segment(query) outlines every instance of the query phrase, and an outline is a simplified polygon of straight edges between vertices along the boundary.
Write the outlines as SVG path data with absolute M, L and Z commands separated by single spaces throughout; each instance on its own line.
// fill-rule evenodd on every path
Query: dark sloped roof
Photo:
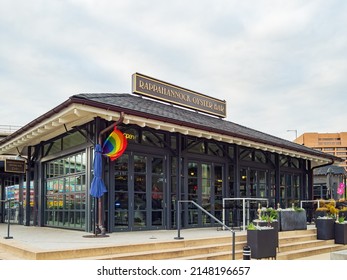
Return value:
M 344 175 L 346 174 L 346 170 L 343 167 L 334 165 L 330 165 L 322 167 L 321 167 L 314 169 L 313 175 L 321 175 L 325 176 L 329 173 L 328 172 L 332 174 L 339 175 L 339 174 Z
M 331 159 L 335 161 L 340 161 L 340 159 L 332 155 L 327 154 L 296 143 L 273 136 L 232 122 L 198 112 L 185 109 L 168 104 L 156 101 L 139 96 L 130 94 L 104 93 L 86 93 L 72 96 L 70 99 L 75 102 L 81 103 L 82 99 L 89 104 L 97 107 L 108 108 L 111 110 L 119 110 L 136 115 L 148 118 L 150 116 L 154 119 L 195 128 L 203 129 L 207 131 L 219 133 L 248 140 L 283 148 Z

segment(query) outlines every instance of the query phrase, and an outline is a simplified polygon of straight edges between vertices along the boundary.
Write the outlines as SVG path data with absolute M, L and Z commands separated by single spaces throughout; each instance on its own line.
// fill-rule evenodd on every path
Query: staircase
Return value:
M 192 240 L 173 241 L 158 245 L 150 248 L 141 248 L 141 245 L 135 250 L 121 252 L 114 254 L 103 255 L 96 257 L 85 257 L 80 259 L 124 260 L 146 260 L 151 259 L 155 260 L 164 259 L 187 260 L 232 260 L 232 237 L 219 237 L 217 238 L 208 238 Z M 316 229 L 281 232 L 279 234 L 279 246 L 276 260 L 292 260 L 315 255 L 327 253 L 334 251 L 347 249 L 347 245 L 334 244 L 334 240 L 316 240 Z M 243 248 L 247 243 L 247 238 L 246 233 L 236 235 L 235 254 L 235 260 L 243 260 Z
M 232 260 L 232 237 L 228 236 L 220 237 L 208 237 L 193 239 L 171 240 L 151 243 L 104 246 L 77 249 L 36 251 L 18 247 L 13 248 L 0 246 L 0 259 L 22 259 L 51 260 L 73 259 L 86 260 L 161 260 L 165 259 L 184 260 Z M 347 249 L 347 245 L 334 244 L 334 240 L 316 240 L 316 228 L 306 230 L 279 232 L 279 245 L 276 260 L 290 260 Z M 235 255 L 235 260 L 243 260 L 243 248 L 246 244 L 247 237 L 245 232 L 239 232 L 236 234 Z
M 313 229 L 293 231 L 279 232 L 279 251 L 277 254 L 277 260 L 293 260 L 320 254 L 329 253 L 333 251 L 343 250 L 347 249 L 347 245 L 335 244 L 334 240 L 317 240 L 316 235 L 316 228 L 311 228 Z

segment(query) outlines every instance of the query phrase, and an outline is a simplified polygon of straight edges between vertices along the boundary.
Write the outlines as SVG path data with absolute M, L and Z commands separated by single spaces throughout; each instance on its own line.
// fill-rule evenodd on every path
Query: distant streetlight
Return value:
M 333 199 L 334 190 L 333 189 L 333 179 L 332 181 L 334 173 L 332 168 L 330 167 L 329 167 L 326 172 L 327 178 L 327 184 L 326 182 L 327 190 L 327 196 L 326 194 L 327 199 Z
M 295 132 L 295 138 L 296 140 L 298 136 L 297 135 L 297 130 L 287 130 L 287 132 Z

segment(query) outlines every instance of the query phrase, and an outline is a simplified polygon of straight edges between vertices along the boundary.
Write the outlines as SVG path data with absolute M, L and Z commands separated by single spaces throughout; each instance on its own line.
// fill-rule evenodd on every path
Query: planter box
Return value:
M 334 239 L 335 237 L 335 220 L 333 219 L 317 219 L 316 221 L 317 235 L 317 239 L 322 240 L 327 240 Z
M 271 229 L 253 230 L 247 230 L 247 244 L 251 249 L 251 258 L 257 259 L 268 258 L 276 258 L 276 234 L 274 228 L 269 228 Z
M 334 227 L 335 233 L 335 243 L 338 244 L 347 244 L 347 224 L 343 223 L 344 224 L 335 223 L 335 229 Z
M 305 230 L 307 229 L 307 223 L 306 212 L 307 211 L 303 210 L 301 211 L 278 211 L 279 215 L 280 231 Z
M 275 239 L 276 247 L 279 247 L 279 239 L 278 235 L 279 229 L 279 222 L 277 221 L 272 221 L 274 222 L 270 222 L 270 227 L 273 227 L 275 232 Z M 262 227 L 267 226 L 268 226 L 268 222 L 264 221 L 259 221 L 261 222 L 254 222 L 257 224 Z

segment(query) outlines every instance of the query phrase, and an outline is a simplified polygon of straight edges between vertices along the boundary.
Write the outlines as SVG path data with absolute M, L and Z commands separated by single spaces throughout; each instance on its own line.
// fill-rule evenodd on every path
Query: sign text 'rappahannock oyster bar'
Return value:
M 157 99 L 186 107 L 187 108 L 194 109 L 198 111 L 209 113 L 209 114 L 225 118 L 226 116 L 226 102 L 215 98 L 211 97 L 177 86 L 168 83 L 137 73 L 133 74 L 133 92 L 139 94 Z
M 284 208 L 299 205 L 300 201 L 312 199 L 313 169 L 340 160 L 333 156 L 226 120 L 226 102 L 206 95 L 135 72 L 132 77 L 132 93 L 77 93 L 0 141 L 0 157 L 25 159 L 25 168 L 19 169 L 16 163 L 11 163 L 14 168 L 6 170 L 0 160 L 0 200 L 10 197 L 16 198 L 11 205 L 11 222 L 26 225 L 44 226 L 93 232 L 101 228 L 107 232 L 161 229 L 177 229 L 177 201 L 192 201 L 229 226 L 242 226 L 244 214 L 243 201 L 247 200 L 247 223 L 257 215 L 258 204 Z M 218 226 L 214 220 L 192 204 L 181 204 L 181 226 L 185 228 Z M 0 202 L 0 222 L 5 223 L 6 204 Z

